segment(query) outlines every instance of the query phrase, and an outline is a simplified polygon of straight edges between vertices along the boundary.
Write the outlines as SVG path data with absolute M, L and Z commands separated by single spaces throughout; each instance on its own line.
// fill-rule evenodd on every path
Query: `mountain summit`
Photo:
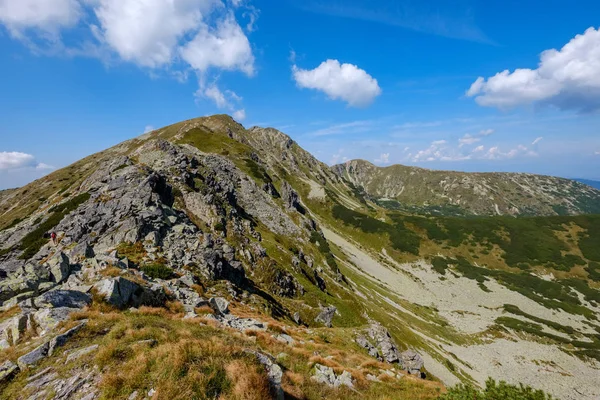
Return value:
M 547 398 L 541 390 L 564 399 L 593 399 L 598 393 L 597 373 L 600 366 L 600 229 L 599 207 L 600 192 L 574 181 L 523 174 L 473 174 L 431 171 L 399 166 L 381 169 L 360 160 L 329 168 L 284 134 L 272 128 L 245 128 L 228 116 L 218 115 L 185 121 L 150 132 L 89 157 L 19 189 L 0 192 L 0 389 L 5 399 L 143 399 L 385 398 L 414 399 L 454 398 L 451 393 L 477 393 L 479 387 L 533 399 Z

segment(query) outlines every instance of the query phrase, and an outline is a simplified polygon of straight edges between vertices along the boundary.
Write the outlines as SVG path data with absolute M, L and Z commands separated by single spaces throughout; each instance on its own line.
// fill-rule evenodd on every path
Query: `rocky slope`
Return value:
M 311 156 L 281 131 L 259 128 L 246 129 L 225 115 L 186 121 L 151 132 L 80 161 L 24 187 L 3 193 L 0 201 L 0 390 L 6 399 L 189 398 L 259 399 L 266 398 L 437 398 L 447 386 L 463 382 L 482 386 L 488 376 L 515 384 L 522 382 L 566 399 L 592 399 L 598 388 L 594 377 L 600 369 L 599 305 L 600 255 L 593 249 L 600 235 L 596 217 L 565 217 L 560 220 L 511 220 L 435 219 L 392 213 L 369 200 L 354 185 Z M 51 230 L 58 234 L 57 244 L 46 237 Z M 536 228 L 522 238 L 523 226 Z
M 577 181 L 554 177 L 515 173 L 468 173 L 448 171 L 437 171 L 400 165 L 381 168 L 362 160 L 355 160 L 331 167 L 337 174 L 347 179 L 360 188 L 384 207 L 428 214 L 449 215 L 528 215 L 533 216 L 556 215 L 574 215 L 592 213 L 600 213 L 600 191 Z

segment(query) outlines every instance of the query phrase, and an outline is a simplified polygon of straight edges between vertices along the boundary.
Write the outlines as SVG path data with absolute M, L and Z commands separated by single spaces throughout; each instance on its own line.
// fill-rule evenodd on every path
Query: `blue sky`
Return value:
M 0 0 L 0 188 L 19 186 L 81 158 L 157 127 L 194 117 L 228 112 L 247 127 L 255 125 L 278 127 L 328 165 L 360 157 L 382 166 L 398 163 L 429 168 L 474 171 L 520 171 L 600 180 L 600 3 L 592 1 L 525 1 L 481 1 L 253 0 Z

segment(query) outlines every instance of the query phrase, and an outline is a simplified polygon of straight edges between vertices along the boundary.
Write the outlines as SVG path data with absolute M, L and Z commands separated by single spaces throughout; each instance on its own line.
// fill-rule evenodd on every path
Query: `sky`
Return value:
M 151 130 L 186 119 L 227 112 L 245 126 L 274 127 L 287 134 L 322 161 L 330 165 L 360 158 L 381 166 L 400 164 L 447 170 L 526 172 L 600 181 L 600 1 L 510 0 L 497 1 L 457 0 L 155 0 L 0 0 L 0 189 L 20 186 L 84 157 Z

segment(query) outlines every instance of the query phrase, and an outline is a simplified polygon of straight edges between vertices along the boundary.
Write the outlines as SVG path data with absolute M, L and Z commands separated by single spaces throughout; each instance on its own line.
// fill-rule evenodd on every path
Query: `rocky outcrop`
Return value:
M 138 307 L 143 305 L 150 306 L 163 306 L 167 299 L 167 296 L 162 286 L 157 284 L 149 284 L 143 286 L 133 281 L 120 277 L 115 278 L 105 279 L 98 282 L 95 287 L 99 295 L 103 297 L 105 301 L 117 307 L 122 308 L 129 306 Z
M 346 386 L 351 388 L 354 386 L 352 376 L 348 371 L 344 371 L 340 374 L 336 375 L 333 368 L 321 365 L 322 364 L 315 364 L 312 379 L 317 382 L 325 384 L 332 387 Z

